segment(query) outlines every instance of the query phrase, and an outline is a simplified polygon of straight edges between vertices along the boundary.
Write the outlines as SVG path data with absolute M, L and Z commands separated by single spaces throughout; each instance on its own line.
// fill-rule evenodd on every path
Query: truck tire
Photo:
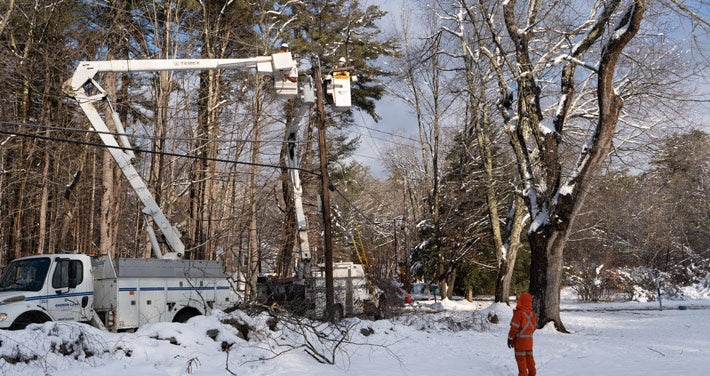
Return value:
M 198 310 L 192 307 L 186 307 L 182 309 L 174 316 L 172 322 L 183 323 L 187 322 L 190 318 L 201 315 L 202 313 Z
M 22 330 L 26 328 L 29 324 L 38 323 L 43 323 L 51 320 L 51 318 L 45 314 L 39 311 L 30 311 L 22 314 L 16 319 L 10 327 L 10 330 Z

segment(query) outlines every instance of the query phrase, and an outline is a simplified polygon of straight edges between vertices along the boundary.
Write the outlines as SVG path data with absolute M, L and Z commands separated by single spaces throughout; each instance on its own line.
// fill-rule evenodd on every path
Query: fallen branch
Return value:
M 648 347 L 648 349 L 657 353 L 664 357 L 665 357 L 665 354 L 661 352 L 650 347 Z

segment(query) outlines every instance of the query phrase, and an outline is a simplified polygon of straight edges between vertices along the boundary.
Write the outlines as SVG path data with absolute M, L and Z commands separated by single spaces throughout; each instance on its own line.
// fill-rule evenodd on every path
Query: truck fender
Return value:
M 53 321 L 51 317 L 46 313 L 39 310 L 30 310 L 20 314 L 13 322 L 10 327 L 10 330 L 21 330 L 26 328 L 30 324 L 39 323 L 43 323 L 49 321 Z
M 26 301 L 0 305 L 0 312 L 4 312 L 6 319 L 0 322 L 0 329 L 22 329 L 31 323 L 41 323 L 47 321 L 54 321 L 54 318 L 40 307 L 34 304 L 30 304 Z
M 185 323 L 191 318 L 197 316 L 202 315 L 202 313 L 197 309 L 193 307 L 187 306 L 178 311 L 173 318 L 172 322 Z

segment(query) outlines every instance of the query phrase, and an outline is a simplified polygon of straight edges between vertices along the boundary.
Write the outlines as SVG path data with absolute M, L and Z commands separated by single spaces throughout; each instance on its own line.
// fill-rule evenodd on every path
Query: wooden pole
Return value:
M 314 69 L 315 78 L 318 134 L 319 138 L 319 153 L 320 161 L 322 212 L 324 231 L 325 280 L 326 290 L 326 315 L 328 321 L 334 322 L 334 295 L 332 241 L 332 229 L 330 207 L 328 166 L 326 140 L 326 121 L 321 72 L 319 63 Z

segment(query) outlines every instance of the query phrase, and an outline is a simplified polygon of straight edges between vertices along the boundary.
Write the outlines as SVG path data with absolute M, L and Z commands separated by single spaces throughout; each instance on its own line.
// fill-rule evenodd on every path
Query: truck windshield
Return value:
M 5 272 L 0 279 L 0 291 L 38 291 L 42 289 L 50 264 L 50 258 L 35 258 L 29 259 L 14 261 L 9 264 Z

